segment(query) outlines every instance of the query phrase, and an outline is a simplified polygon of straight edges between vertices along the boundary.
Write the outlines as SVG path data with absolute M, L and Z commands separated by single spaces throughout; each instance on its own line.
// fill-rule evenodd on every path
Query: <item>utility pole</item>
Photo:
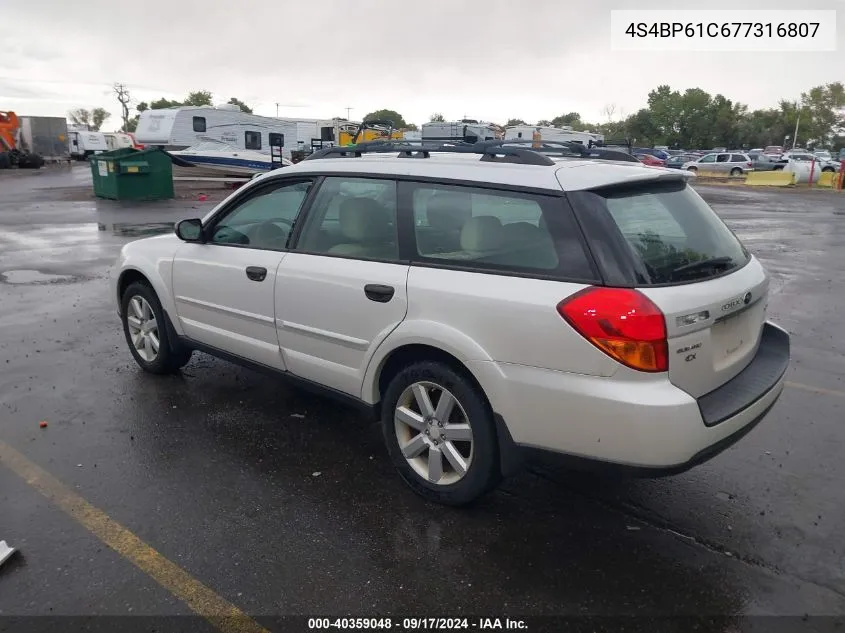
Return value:
M 278 102 L 274 105 L 276 105 L 276 118 L 280 117 L 279 116 L 279 108 L 280 104 Z
M 351 120 L 350 119 L 350 115 L 351 111 L 353 108 L 351 107 L 347 107 L 345 108 L 347 111 L 347 121 Z
M 795 129 L 793 137 L 792 149 L 795 149 L 797 141 L 798 136 L 798 132 L 800 120 L 800 110 L 797 115 L 797 117 Z
M 123 83 L 115 83 L 113 89 L 122 107 L 123 129 L 124 131 L 128 131 L 129 123 L 129 110 L 128 106 L 131 97 L 128 89 Z

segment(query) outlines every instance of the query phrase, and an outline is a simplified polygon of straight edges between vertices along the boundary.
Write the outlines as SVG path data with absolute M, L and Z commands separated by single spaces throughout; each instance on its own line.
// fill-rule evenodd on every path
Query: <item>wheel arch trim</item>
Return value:
M 422 345 L 433 348 L 453 356 L 483 389 L 491 405 L 496 409 L 491 393 L 494 389 L 491 381 L 495 379 L 494 373 L 499 373 L 494 362 L 479 364 L 471 361 L 489 361 L 493 360 L 483 347 L 476 341 L 462 332 L 445 324 L 432 321 L 409 321 L 405 320 L 377 348 L 368 363 L 362 382 L 361 399 L 370 404 L 375 404 L 380 401 L 381 395 L 379 386 L 381 373 L 391 356 L 398 351 L 413 345 Z M 477 371 L 479 366 L 489 366 L 489 370 L 482 372 Z

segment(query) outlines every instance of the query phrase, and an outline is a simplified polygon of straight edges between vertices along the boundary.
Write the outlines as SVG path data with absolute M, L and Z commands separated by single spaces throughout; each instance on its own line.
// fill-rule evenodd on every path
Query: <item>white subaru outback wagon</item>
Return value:
M 600 156 L 499 145 L 405 149 L 402 144 L 377 144 L 320 151 L 310 160 L 258 177 L 228 197 L 204 218 L 179 221 L 174 234 L 143 239 L 124 245 L 111 279 L 128 346 L 140 368 L 155 374 L 177 371 L 197 350 L 267 371 L 359 406 L 381 418 L 388 453 L 399 473 L 418 494 L 444 504 L 465 504 L 491 489 L 537 449 L 645 475 L 680 472 L 706 460 L 734 443 L 764 417 L 780 395 L 789 361 L 789 334 L 766 319 L 769 281 L 766 270 L 687 183 L 688 174 Z

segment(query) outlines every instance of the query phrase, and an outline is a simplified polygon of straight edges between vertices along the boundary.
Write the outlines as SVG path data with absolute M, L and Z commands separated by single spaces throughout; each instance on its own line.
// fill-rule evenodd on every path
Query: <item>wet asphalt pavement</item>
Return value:
M 783 396 L 764 422 L 732 449 L 686 474 L 659 480 L 612 480 L 547 466 L 518 475 L 473 508 L 457 510 L 427 504 L 405 488 L 387 459 L 377 425 L 332 402 L 279 384 L 272 379 L 198 353 L 180 376 L 153 377 L 139 371 L 127 351 L 108 285 L 108 270 L 122 243 L 187 217 L 203 216 L 221 196 L 128 206 L 91 199 L 86 166 L 0 176 L 0 441 L 20 452 L 219 595 L 252 616 L 308 615 L 415 616 L 625 615 L 623 631 L 664 616 L 845 616 L 845 356 L 845 194 L 701 186 L 699 190 L 774 275 L 769 316 L 792 333 L 793 360 Z M 0 615 L 188 615 L 187 605 L 93 535 L 0 461 L 0 537 L 22 551 L 0 568 Z M 756 630 L 830 630 L 831 618 L 745 619 Z M 733 631 L 720 621 L 695 630 Z M 551 620 L 532 629 L 563 630 Z M 676 630 L 693 630 L 689 620 L 680 620 Z M 195 630 L 214 630 L 199 620 Z

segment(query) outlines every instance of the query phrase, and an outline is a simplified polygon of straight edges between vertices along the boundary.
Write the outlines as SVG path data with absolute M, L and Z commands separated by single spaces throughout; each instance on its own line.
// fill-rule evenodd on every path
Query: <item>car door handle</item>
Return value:
M 250 266 L 246 268 L 246 275 L 250 280 L 254 281 L 259 282 L 263 281 L 266 277 L 267 273 L 267 269 L 263 267 L 254 266 Z
M 386 285 L 376 284 L 368 284 L 364 286 L 364 291 L 367 298 L 373 301 L 385 303 L 390 301 L 394 295 L 395 291 L 394 287 Z

